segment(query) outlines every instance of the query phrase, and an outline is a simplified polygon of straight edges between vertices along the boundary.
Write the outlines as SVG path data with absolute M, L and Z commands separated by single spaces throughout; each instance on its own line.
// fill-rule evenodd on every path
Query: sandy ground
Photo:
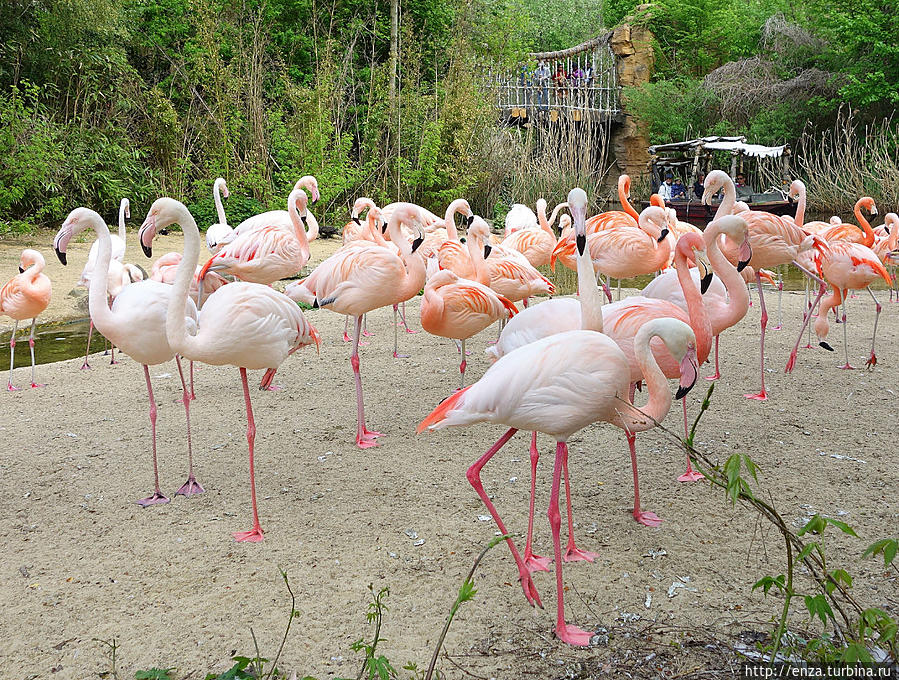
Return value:
M 306 312 L 325 338 L 320 355 L 308 349 L 289 357 L 278 374 L 282 392 L 253 394 L 257 427 L 257 476 L 264 543 L 234 544 L 229 532 L 250 528 L 244 409 L 235 368 L 197 367 L 197 400 L 191 408 L 196 466 L 207 493 L 144 510 L 133 503 L 152 489 L 146 397 L 140 367 L 129 359 L 110 367 L 98 357 L 92 371 L 80 372 L 78 359 L 39 367 L 47 388 L 0 395 L 0 504 L 3 577 L 0 581 L 0 678 L 88 678 L 110 668 L 103 641 L 117 640 L 119 677 L 153 666 L 178 668 L 177 677 L 197 678 L 229 668 L 231 653 L 253 654 L 252 627 L 264 657 L 275 654 L 290 603 L 278 568 L 287 570 L 299 609 L 280 667 L 319 677 L 356 677 L 359 660 L 349 645 L 371 632 L 365 621 L 369 585 L 391 588 L 379 650 L 398 668 L 411 661 L 425 668 L 449 607 L 471 563 L 496 529 L 465 477 L 465 469 L 503 433 L 489 425 L 416 436 L 413 428 L 457 383 L 458 356 L 450 342 L 420 333 L 400 336 L 409 359 L 393 360 L 390 314 L 372 313 L 369 326 L 376 334 L 361 356 L 370 428 L 387 432 L 380 447 L 361 452 L 353 446 L 354 398 L 348 346 L 341 341 L 343 318 L 324 310 Z M 731 509 L 706 483 L 679 484 L 683 456 L 662 432 L 638 437 L 644 505 L 666 519 L 657 530 L 639 526 L 629 516 L 633 485 L 624 437 L 611 426 L 593 426 L 571 440 L 573 496 L 578 543 L 601 554 L 596 563 L 565 565 L 569 621 L 618 632 L 609 644 L 589 649 L 571 649 L 552 639 L 555 605 L 553 574 L 535 577 L 546 611 L 527 606 L 506 546 L 495 547 L 477 572 L 477 599 L 463 608 L 446 642 L 452 660 L 440 660 L 447 677 L 584 677 L 619 668 L 625 637 L 640 638 L 632 663 L 690 677 L 708 665 L 706 644 L 748 631 L 767 631 L 780 601 L 749 592 L 761 575 L 782 573 L 781 541 L 744 508 Z M 879 332 L 880 362 L 874 372 L 837 370 L 838 357 L 821 349 L 803 350 L 794 375 L 782 373 L 802 303 L 802 294 L 784 294 L 785 330 L 768 333 L 770 402 L 746 401 L 742 393 L 758 388 L 758 306 L 722 340 L 723 375 L 696 439 L 722 461 L 733 452 L 749 453 L 762 467 L 762 482 L 788 520 L 799 526 L 817 510 L 853 524 L 862 541 L 827 533 L 828 553 L 854 576 L 856 598 L 899 615 L 899 586 L 871 561 L 858 559 L 869 542 L 895 533 L 899 516 L 895 414 L 899 352 L 899 305 L 885 303 Z M 159 409 L 159 461 L 163 490 L 171 495 L 186 477 L 186 447 L 178 377 L 173 363 L 151 368 Z M 484 484 L 512 531 L 520 536 L 526 526 L 529 465 L 526 434 L 519 433 L 483 471 Z M 553 442 L 541 438 L 536 543 L 541 555 L 553 552 L 546 518 Z M 873 318 L 868 299 L 850 300 L 852 360 L 862 366 Z M 84 259 L 72 255 L 68 269 L 49 264 L 58 297 L 65 299 Z M 470 342 L 469 375 L 475 380 L 488 366 L 482 351 L 493 330 Z M 688 397 L 693 414 L 706 388 L 703 382 Z M 418 300 L 409 303 L 409 321 L 418 329 Z M 841 352 L 841 326 L 834 326 L 830 341 Z M 677 580 L 689 585 L 669 599 L 668 588 Z M 67 314 L 64 304 L 54 306 L 48 317 Z M 158 252 L 181 245 L 174 235 Z M 3 250 L 2 271 L 15 259 Z M 677 412 L 665 424 L 678 430 Z

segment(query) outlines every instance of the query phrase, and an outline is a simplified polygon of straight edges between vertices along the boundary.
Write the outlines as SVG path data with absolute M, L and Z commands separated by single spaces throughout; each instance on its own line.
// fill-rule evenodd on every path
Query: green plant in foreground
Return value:
M 361 679 L 367 672 L 367 677 L 371 680 L 375 678 L 385 680 L 396 676 L 396 671 L 385 656 L 375 656 L 378 643 L 382 640 L 380 633 L 383 615 L 388 609 L 384 601 L 389 595 L 389 587 L 385 586 L 375 593 L 373 584 L 368 584 L 372 599 L 368 606 L 366 618 L 369 623 L 374 623 L 375 629 L 372 639 L 370 643 L 365 642 L 364 637 L 351 644 L 351 649 L 356 652 L 363 651 L 365 655 L 362 667 L 357 676 L 357 680 Z
M 773 503 L 764 501 L 754 492 L 747 476 L 758 486 L 759 467 L 746 454 L 733 454 L 720 466 L 693 447 L 694 434 L 700 419 L 709 407 L 715 385 L 711 385 L 702 403 L 701 409 L 686 439 L 681 439 L 657 423 L 658 427 L 676 439 L 689 455 L 697 469 L 704 474 L 711 484 L 724 490 L 731 505 L 739 501 L 755 510 L 777 528 L 785 542 L 786 573 L 775 576 L 765 575 L 754 584 L 753 590 L 761 589 L 766 596 L 773 590 L 783 593 L 784 601 L 771 646 L 766 649 L 772 662 L 777 660 L 785 641 L 791 644 L 788 651 L 807 660 L 836 662 L 873 661 L 872 652 L 875 648 L 895 661 L 899 656 L 897 637 L 899 623 L 886 612 L 876 607 L 865 607 L 850 593 L 854 580 L 847 571 L 828 564 L 823 537 L 826 528 L 833 527 L 850 537 L 859 538 L 854 529 L 845 522 L 816 514 L 796 534 L 789 528 Z M 826 629 L 829 623 L 834 634 L 824 633 L 811 640 L 805 640 L 787 630 L 788 618 L 793 600 L 801 596 L 810 621 L 817 618 Z M 897 539 L 882 539 L 870 545 L 861 557 L 883 555 L 885 568 L 891 566 L 899 572 L 894 562 L 899 546 Z M 798 563 L 803 564 L 812 583 L 812 590 L 806 593 L 800 592 L 795 584 L 795 571 Z
M 143 671 L 137 671 L 135 674 L 135 680 L 174 680 L 170 673 L 174 671 L 174 668 L 161 669 L 156 667 Z

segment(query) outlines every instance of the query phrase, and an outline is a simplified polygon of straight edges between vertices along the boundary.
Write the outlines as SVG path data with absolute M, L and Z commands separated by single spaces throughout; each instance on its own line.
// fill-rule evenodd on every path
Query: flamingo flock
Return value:
M 449 203 L 443 218 L 413 203 L 395 203 L 380 207 L 369 197 L 356 200 L 339 249 L 308 272 L 310 245 L 320 230 L 308 207 L 319 199 L 318 181 L 310 176 L 300 178 L 287 197 L 286 209 L 259 214 L 231 229 L 222 200 L 230 195 L 223 177 L 212 185 L 218 222 L 206 229 L 206 245 L 212 256 L 201 263 L 201 231 L 186 205 L 162 196 L 150 205 L 137 236 L 145 256 L 151 257 L 155 236 L 172 224 L 182 227 L 183 251 L 164 254 L 153 263 L 149 279 L 125 260 L 129 200 L 120 202 L 118 236 L 112 234 L 101 215 L 87 207 L 74 208 L 59 229 L 52 247 L 65 266 L 69 242 L 87 229 L 96 235 L 81 280 L 88 287 L 91 324 L 116 347 L 142 365 L 148 397 L 153 491 L 136 502 L 146 508 L 170 502 L 160 485 L 156 441 L 157 409 L 149 367 L 174 359 L 181 379 L 188 478 L 175 494 L 190 497 L 205 492 L 195 474 L 190 423 L 194 363 L 238 368 L 245 412 L 251 511 L 251 528 L 232 534 L 237 542 L 263 541 L 256 486 L 256 426 L 248 380 L 249 370 L 264 370 L 259 389 L 273 390 L 275 371 L 297 350 L 323 341 L 307 317 L 330 311 L 353 319 L 350 356 L 356 399 L 355 447 L 366 450 L 390 441 L 366 420 L 359 350 L 368 313 L 390 306 L 394 311 L 394 359 L 404 358 L 397 351 L 397 326 L 411 333 L 403 305 L 421 294 L 420 323 L 426 333 L 453 341 L 459 356 L 460 385 L 420 420 L 419 434 L 487 422 L 507 429 L 469 468 L 465 475 L 502 533 L 510 533 L 481 481 L 481 471 L 521 428 L 530 432 L 531 471 L 527 534 L 523 551 L 506 537 L 527 602 L 543 607 L 532 574 L 555 568 L 557 638 L 571 645 L 588 645 L 592 634 L 565 620 L 563 563 L 594 560 L 597 555 L 575 544 L 568 442 L 574 434 L 595 423 L 608 423 L 624 431 L 634 483 L 633 520 L 657 528 L 663 519 L 641 505 L 635 436 L 661 423 L 678 399 L 687 430 L 687 396 L 715 345 L 715 371 L 710 380 L 721 379 L 718 338 L 746 317 L 751 303 L 747 283 L 755 282 L 759 293 L 761 387 L 746 397 L 763 402 L 769 398 L 765 383 L 765 340 L 768 317 L 762 282 L 773 280 L 768 268 L 795 264 L 819 289 L 815 298 L 808 295 L 797 342 L 784 370 L 795 370 L 801 338 L 812 322 L 821 347 L 829 351 L 829 315 L 841 307 L 845 368 L 850 370 L 845 303 L 851 290 L 866 290 L 874 300 L 876 312 L 868 368 L 877 364 L 874 342 L 882 306 L 869 286 L 879 278 L 892 287 L 892 270 L 899 262 L 899 217 L 889 212 L 882 227 L 873 228 L 861 211 L 877 214 L 873 199 L 860 197 L 853 222 L 804 222 L 806 189 L 797 179 L 789 191 L 799 201 L 795 219 L 752 210 L 737 202 L 734 182 L 724 171 L 711 171 L 705 181 L 704 203 L 724 194 L 714 218 L 704 230 L 679 222 L 658 196 L 640 213 L 629 202 L 630 178 L 622 175 L 617 186 L 622 209 L 589 216 L 590 196 L 577 187 L 551 210 L 543 197 L 534 206 L 516 204 L 506 217 L 504 237 L 499 238 L 463 197 Z M 18 323 L 30 319 L 31 387 L 36 388 L 34 352 L 35 321 L 50 303 L 51 287 L 40 252 L 24 250 L 18 273 L 0 291 L 0 312 L 14 319 L 8 390 L 13 392 L 13 363 Z M 556 441 L 548 515 L 553 541 L 553 558 L 535 555 L 533 542 L 540 432 Z M 466 387 L 467 342 L 499 322 L 499 338 L 485 348 L 491 367 Z M 604 277 L 620 279 L 647 274 L 657 277 L 638 294 L 614 302 Z M 577 297 L 557 297 L 548 270 L 559 263 L 577 272 Z M 562 547 L 560 498 L 564 478 L 568 543 Z M 701 481 L 689 458 L 679 482 Z M 300 275 L 280 293 L 272 284 Z M 181 366 L 184 359 L 191 361 L 190 388 Z M 645 387 L 648 397 L 637 406 L 637 390 Z

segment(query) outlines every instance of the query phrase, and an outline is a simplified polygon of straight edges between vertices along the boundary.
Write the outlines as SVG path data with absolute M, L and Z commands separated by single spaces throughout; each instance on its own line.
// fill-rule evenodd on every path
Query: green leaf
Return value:
M 461 585 L 457 601 L 459 604 L 472 600 L 477 592 L 477 591 L 472 580 L 468 579 Z
M 810 532 L 816 534 L 822 533 L 826 527 L 826 521 L 819 514 L 814 515 L 798 533 L 797 536 L 802 536 Z
M 800 552 L 797 556 L 797 561 L 801 561 L 808 557 L 811 552 L 818 547 L 818 543 L 813 541 L 804 545 Z
M 832 518 L 825 518 L 826 523 L 830 524 L 839 528 L 842 532 L 857 538 L 858 536 L 856 532 L 846 523 Z
M 882 554 L 884 558 L 884 567 L 888 567 L 894 560 L 899 549 L 899 540 L 886 538 L 879 540 L 869 546 L 864 552 L 862 558 L 875 555 Z
M 172 680 L 170 673 L 175 670 L 172 668 L 162 669 L 154 667 L 148 670 L 140 671 L 135 671 L 135 680 Z

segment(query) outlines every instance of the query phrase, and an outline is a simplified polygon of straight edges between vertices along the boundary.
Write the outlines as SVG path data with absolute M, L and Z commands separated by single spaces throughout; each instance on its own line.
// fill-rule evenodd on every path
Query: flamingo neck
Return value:
M 466 244 L 475 274 L 476 281 L 486 286 L 490 286 L 490 277 L 484 256 L 482 243 L 480 237 L 472 235 L 469 231 Z
M 388 231 L 391 241 L 396 244 L 399 251 L 399 255 L 403 262 L 406 270 L 405 275 L 397 288 L 397 300 L 404 301 L 413 297 L 422 289 L 426 278 L 426 268 L 422 256 L 412 252 L 410 243 L 403 235 L 398 220 L 392 219 L 388 223 Z
M 647 403 L 636 413 L 622 416 L 626 429 L 631 432 L 639 432 L 651 429 L 655 426 L 655 422 L 661 422 L 667 414 L 671 407 L 672 399 L 667 379 L 655 359 L 650 346 L 650 339 L 659 334 L 647 328 L 650 324 L 645 324 L 637 333 L 634 343 L 635 358 L 639 367 L 649 395 Z
M 455 216 L 459 208 L 462 203 L 462 199 L 456 199 L 450 203 L 445 212 L 444 223 L 447 233 L 448 239 L 456 242 L 461 243 L 455 223 Z
M 200 252 L 200 235 L 195 220 L 187 209 L 182 204 L 178 209 L 177 223 L 181 226 L 184 239 L 183 248 L 183 255 L 177 269 L 167 311 L 166 324 L 166 333 L 169 344 L 175 353 L 189 357 L 196 355 L 197 339 L 187 333 L 185 320 L 190 286 L 195 274 Z
M 583 256 L 576 250 L 576 265 L 578 277 L 578 296 L 581 308 L 581 330 L 591 330 L 603 333 L 602 296 L 601 290 L 597 284 L 596 276 L 592 262 L 592 258 L 589 247 L 585 247 Z
M 870 224 L 861 213 L 861 209 L 862 205 L 861 202 L 857 202 L 854 208 L 854 214 L 860 226 L 864 231 L 865 237 L 862 244 L 869 248 L 873 246 L 875 238 L 875 235 Z
M 551 229 L 554 224 L 557 217 L 561 210 L 565 208 L 567 204 L 563 202 L 556 205 L 553 210 L 549 218 L 547 226 Z
M 556 236 L 551 227 L 552 223 L 555 221 L 557 214 L 560 210 L 561 204 L 557 205 L 553 211 L 550 220 L 547 220 L 546 213 L 546 203 L 540 202 L 537 207 L 538 222 L 542 230 L 548 233 L 552 237 L 555 242 Z
M 618 193 L 620 204 L 625 212 L 636 220 L 639 220 L 639 215 L 629 202 L 628 196 L 630 187 L 630 179 L 628 175 L 623 175 L 619 178 L 618 187 Z
M 691 276 L 686 256 L 679 247 L 675 253 L 674 263 L 677 277 L 683 292 L 689 315 L 689 324 L 695 333 L 697 345 L 697 354 L 702 363 L 707 357 L 711 348 L 711 326 L 708 314 L 702 299 L 702 295 Z
M 736 202 L 736 193 L 735 186 L 731 178 L 727 177 L 722 187 L 724 195 L 717 211 L 716 211 L 714 219 L 718 219 L 724 216 L 732 213 Z
M 221 182 L 217 180 L 214 184 L 214 201 L 217 214 L 218 224 L 227 224 L 227 218 L 224 209 L 220 193 L 221 187 Z
M 795 223 L 798 227 L 802 227 L 804 223 L 804 215 L 806 207 L 806 191 L 802 188 L 799 192 L 797 208 L 794 219 Z
M 121 239 L 123 243 L 125 243 L 126 233 L 125 214 L 126 208 L 126 204 L 123 200 L 120 204 L 119 213 L 118 234 Z
M 92 216 L 91 225 L 98 238 L 98 252 L 96 264 L 89 283 L 89 298 L 88 302 L 90 318 L 101 333 L 105 333 L 115 321 L 113 313 L 109 306 L 107 291 L 107 285 L 111 256 L 111 239 L 108 227 L 103 219 L 98 215 Z
M 720 230 L 713 227 L 703 234 L 707 249 L 707 254 L 714 271 L 726 288 L 728 300 L 721 305 L 712 305 L 709 311 L 710 320 L 713 331 L 723 330 L 734 325 L 744 318 L 748 311 L 749 303 L 749 296 L 747 287 L 736 267 L 724 256 L 720 249 Z
M 292 193 L 288 203 L 288 213 L 293 226 L 295 235 L 300 244 L 304 259 L 308 260 L 310 255 L 309 240 L 297 208 L 296 201 Z M 187 247 L 187 243 L 185 240 L 185 250 Z

